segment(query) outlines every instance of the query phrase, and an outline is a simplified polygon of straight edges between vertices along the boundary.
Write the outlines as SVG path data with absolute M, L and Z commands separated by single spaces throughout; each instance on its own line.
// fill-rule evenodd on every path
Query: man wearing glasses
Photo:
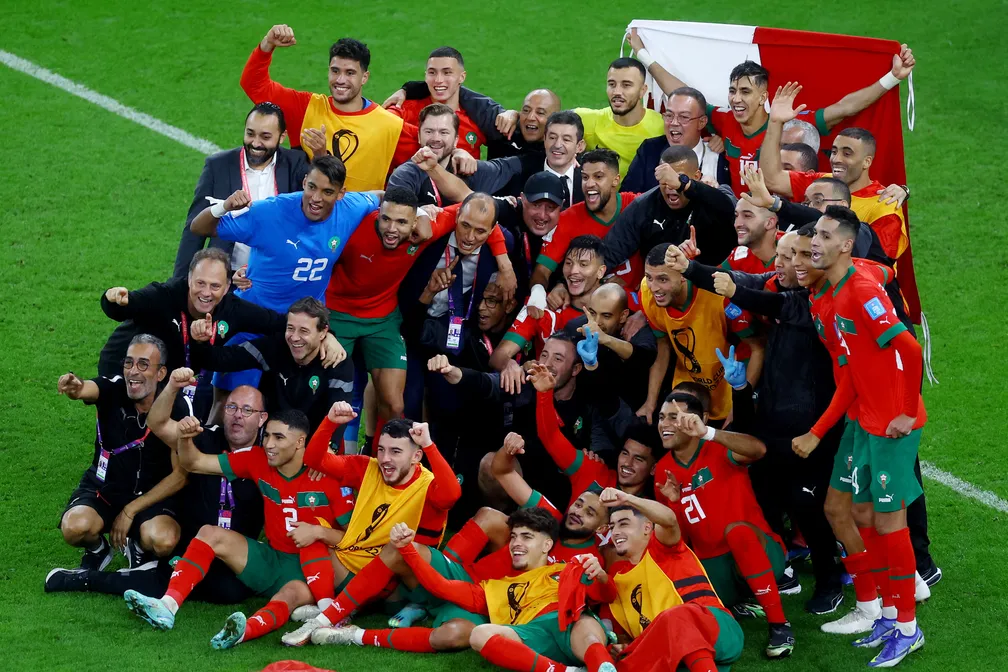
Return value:
M 132 569 L 147 565 L 172 552 L 180 537 L 180 529 L 172 496 L 182 488 L 186 481 L 184 472 L 175 464 L 174 453 L 156 435 L 152 436 L 146 420 L 160 383 L 166 376 L 166 347 L 163 341 L 146 333 L 132 338 L 122 365 L 121 375 L 83 380 L 70 371 L 58 380 L 58 392 L 74 400 L 80 400 L 96 409 L 96 435 L 92 462 L 72 494 L 62 515 L 59 527 L 67 544 L 85 549 L 80 569 L 101 571 L 106 567 L 120 548 L 127 557 Z
M 691 87 L 680 87 L 672 92 L 665 101 L 663 114 L 664 135 L 644 140 L 638 149 L 622 183 L 623 190 L 633 192 L 644 192 L 658 185 L 654 172 L 660 161 L 662 152 L 670 146 L 683 146 L 692 148 L 697 157 L 703 181 L 730 184 L 730 178 L 726 161 L 721 161 L 721 155 L 711 149 L 701 137 L 701 133 L 708 123 L 706 99 L 700 91 Z

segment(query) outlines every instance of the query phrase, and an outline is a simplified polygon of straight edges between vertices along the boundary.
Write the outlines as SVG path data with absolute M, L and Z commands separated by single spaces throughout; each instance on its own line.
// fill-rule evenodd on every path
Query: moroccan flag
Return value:
M 805 104 L 809 110 L 824 108 L 849 93 L 871 84 L 891 69 L 893 56 L 901 50 L 897 41 L 793 30 L 736 25 L 667 21 L 633 20 L 627 28 L 636 28 L 650 55 L 667 70 L 686 83 L 702 91 L 710 104 L 726 108 L 730 71 L 741 62 L 752 59 L 770 72 L 769 94 L 771 99 L 778 86 L 794 80 L 803 85 L 796 104 Z M 840 122 L 820 143 L 828 151 L 837 132 L 849 126 L 865 127 L 876 137 L 877 152 L 870 170 L 871 177 L 884 185 L 906 183 L 899 89 L 898 86 L 861 113 Z M 900 287 L 913 321 L 919 324 L 921 308 L 914 275 L 911 248 L 909 244 L 898 260 Z M 661 103 L 660 88 L 648 74 L 647 87 L 654 95 L 648 104 L 658 110 Z M 826 155 L 820 152 L 820 169 L 827 173 L 830 169 Z M 907 107 L 913 106 L 912 77 Z M 905 203 L 904 212 L 909 235 L 910 223 Z

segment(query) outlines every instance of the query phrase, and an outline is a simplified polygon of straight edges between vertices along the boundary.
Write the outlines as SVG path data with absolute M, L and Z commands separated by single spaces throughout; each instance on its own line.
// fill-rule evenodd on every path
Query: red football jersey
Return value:
M 534 344 L 535 357 L 539 356 L 545 344 L 545 340 L 556 331 L 563 329 L 569 321 L 585 314 L 580 310 L 569 306 L 558 312 L 547 309 L 543 311 L 542 317 L 537 320 L 530 318 L 527 313 L 527 307 L 522 308 L 508 332 L 504 335 L 503 340 L 515 343 L 523 350 L 530 343 Z
M 766 128 L 766 123 L 752 135 L 746 135 L 730 109 L 720 109 L 708 104 L 709 131 L 722 136 L 725 147 L 725 153 L 729 166 L 733 191 L 737 197 L 741 197 L 742 193 L 747 191 L 744 179 L 744 172 L 747 167 L 757 168 L 762 144 Z M 799 118 L 814 124 L 824 137 L 829 131 L 825 124 L 824 110 L 806 111 L 799 113 Z
M 585 203 L 581 202 L 573 205 L 561 214 L 558 225 L 544 238 L 544 243 L 536 262 L 546 267 L 552 272 L 563 265 L 564 258 L 571 242 L 575 237 L 583 235 L 593 235 L 604 238 L 619 215 L 639 194 L 631 192 L 618 192 L 616 196 L 616 212 L 609 221 L 603 221 L 587 209 Z M 643 274 L 643 262 L 639 251 L 617 269 L 607 269 L 607 273 L 613 273 L 622 280 L 627 288 L 631 290 L 638 288 Z
M 840 364 L 848 366 L 859 401 L 858 422 L 865 431 L 876 436 L 885 436 L 890 421 L 903 413 L 904 376 L 903 364 L 897 351 L 886 346 L 899 334 L 906 331 L 906 326 L 900 321 L 884 288 L 873 275 L 852 265 L 846 276 L 831 290 L 836 334 L 843 355 Z M 918 396 L 915 429 L 923 426 L 927 419 L 922 397 Z
M 431 223 L 432 236 L 419 244 L 405 243 L 392 250 L 385 249 L 376 229 L 378 211 L 369 214 L 350 237 L 338 261 L 334 267 L 326 293 L 326 305 L 332 310 L 359 318 L 383 318 L 398 308 L 398 289 L 416 258 L 429 244 L 454 231 L 459 204 L 444 209 Z M 506 253 L 505 241 L 499 227 L 494 227 L 486 243 L 495 256 Z
M 479 128 L 466 114 L 463 110 L 459 109 L 455 111 L 459 121 L 457 147 L 464 150 L 479 161 L 482 146 L 486 144 L 486 138 Z M 419 115 L 423 108 L 433 103 L 433 99 L 429 96 L 423 99 L 405 101 L 402 106 L 389 108 L 390 111 L 403 118 L 405 122 L 419 127 Z
M 345 525 L 348 520 L 347 513 L 353 509 L 352 495 L 343 489 L 337 481 L 328 477 L 313 482 L 309 477 L 307 467 L 303 467 L 294 478 L 288 479 L 268 464 L 264 450 L 257 445 L 250 448 L 219 455 L 218 459 L 224 476 L 230 481 L 240 478 L 248 478 L 256 483 L 264 500 L 265 536 L 270 546 L 280 552 L 296 554 L 298 549 L 294 542 L 287 534 L 300 521 L 316 524 L 320 518 L 331 524 Z
M 780 539 L 771 531 L 756 500 L 746 466 L 735 461 L 726 447 L 713 441 L 701 441 L 693 460 L 688 464 L 681 464 L 671 452 L 662 457 L 655 467 L 656 486 L 662 485 L 666 482 L 665 471 L 670 472 L 680 485 L 680 502 L 671 502 L 656 488 L 656 499 L 675 510 L 693 549 L 699 558 L 705 559 L 731 552 L 724 537 L 727 526 L 735 522 L 746 522 L 758 528 L 779 543 Z

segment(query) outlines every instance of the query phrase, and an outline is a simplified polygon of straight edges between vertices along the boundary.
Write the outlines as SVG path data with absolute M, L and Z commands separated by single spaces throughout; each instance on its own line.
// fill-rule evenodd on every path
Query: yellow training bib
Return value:
M 636 639 L 657 615 L 667 609 L 684 604 L 672 581 L 647 551 L 639 563 L 627 572 L 616 575 L 613 579 L 618 593 L 618 599 L 609 605 L 613 616 L 626 632 Z
M 531 621 L 549 606 L 559 602 L 559 576 L 566 564 L 560 563 L 531 570 L 514 577 L 481 581 L 486 597 L 491 623 L 499 625 L 522 625 Z
M 427 490 L 434 477 L 430 471 L 421 467 L 421 475 L 405 489 L 397 489 L 386 484 L 382 477 L 377 461 L 372 458 L 369 463 L 359 491 L 358 497 L 343 539 L 334 551 L 342 565 L 352 572 L 357 573 L 377 555 L 389 540 L 390 529 L 397 523 L 404 522 L 415 530 L 418 525 L 426 498 Z

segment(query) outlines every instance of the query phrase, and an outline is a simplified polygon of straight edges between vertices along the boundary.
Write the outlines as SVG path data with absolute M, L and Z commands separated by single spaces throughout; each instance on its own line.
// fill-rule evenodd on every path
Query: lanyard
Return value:
M 189 329 L 188 318 L 185 311 L 181 311 L 181 336 L 183 341 L 185 366 L 187 368 L 191 368 L 190 363 L 189 334 Z M 212 331 L 209 343 L 213 345 L 215 341 L 216 334 L 216 330 Z
M 258 200 L 255 193 L 253 195 L 249 189 L 246 174 L 246 166 L 245 149 L 242 147 L 239 158 L 239 170 L 241 178 L 243 192 L 244 190 L 253 201 Z M 273 196 L 278 195 L 278 190 L 276 182 L 276 171 L 274 167 L 273 176 Z
M 468 320 L 474 303 L 475 295 L 475 276 L 471 292 L 469 306 L 463 319 Z M 448 289 L 448 298 L 449 312 L 451 316 L 455 316 L 455 308 L 451 288 L 450 286 Z M 446 268 L 450 265 L 451 259 L 450 253 L 451 245 L 445 247 L 445 256 Z M 464 260 L 459 262 L 459 275 L 462 279 L 464 288 L 464 278 L 462 275 L 464 271 L 462 267 Z
M 532 258 L 529 241 L 529 237 L 527 232 L 523 232 L 522 237 L 523 245 L 527 263 L 529 268 L 533 267 L 532 266 Z
M 493 346 L 488 336 L 484 334 L 482 337 L 482 341 L 486 349 L 487 349 L 488 355 L 492 355 L 494 350 Z
M 433 192 L 435 199 L 437 207 L 442 207 L 442 199 L 440 195 L 439 191 L 434 181 L 431 179 L 430 181 Z
M 143 436 L 109 452 L 110 457 L 111 456 L 117 455 L 136 447 L 142 447 L 146 438 L 150 435 L 150 430 L 148 427 Z M 100 423 L 96 416 L 96 432 L 100 451 L 104 449 L 100 427 Z
M 225 511 L 225 502 L 227 501 L 228 505 L 228 509 L 233 510 L 235 506 L 232 487 L 226 477 L 222 477 L 220 487 L 220 511 Z

